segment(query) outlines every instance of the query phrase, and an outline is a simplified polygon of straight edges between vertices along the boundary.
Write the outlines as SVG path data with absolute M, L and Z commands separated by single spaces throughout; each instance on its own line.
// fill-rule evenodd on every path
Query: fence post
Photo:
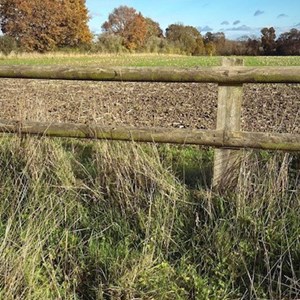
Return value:
M 217 129 L 227 131 L 240 131 L 242 98 L 243 90 L 243 84 L 231 85 L 227 85 L 219 84 L 218 89 L 218 99 L 217 122 Z M 213 188 L 216 190 L 231 188 L 236 185 L 238 174 L 240 152 L 239 150 L 215 149 L 213 180 Z M 245 65 L 243 59 L 237 58 L 223 58 L 222 63 L 222 67 L 241 66 Z

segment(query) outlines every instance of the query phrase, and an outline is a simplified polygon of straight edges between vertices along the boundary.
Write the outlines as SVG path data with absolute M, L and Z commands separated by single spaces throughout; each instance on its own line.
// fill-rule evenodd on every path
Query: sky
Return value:
M 296 28 L 300 31 L 300 0 L 149 0 L 86 0 L 90 15 L 89 25 L 93 33 L 97 34 L 101 33 L 101 25 L 108 19 L 108 15 L 112 12 L 114 8 L 124 5 L 135 8 L 137 11 L 159 23 L 164 31 L 170 24 L 179 23 L 196 27 L 200 30 L 201 34 L 205 34 L 207 31 L 216 32 L 223 31 L 227 38 L 236 39 L 243 36 L 260 36 L 260 30 L 264 27 L 269 27 L 273 26 L 276 29 L 277 37 L 280 33 L 288 31 L 292 28 Z

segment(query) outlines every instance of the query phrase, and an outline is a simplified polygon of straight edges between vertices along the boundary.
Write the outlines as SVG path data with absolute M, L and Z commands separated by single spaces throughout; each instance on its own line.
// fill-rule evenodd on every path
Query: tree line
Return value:
M 110 13 L 107 20 L 101 25 L 102 33 L 97 37 L 92 34 L 88 26 L 89 16 L 85 0 L 0 0 L 0 24 L 3 34 L 0 38 L 0 49 L 5 55 L 13 51 L 28 51 L 44 52 L 70 48 L 84 51 L 117 53 L 122 52 L 147 52 L 195 55 L 300 55 L 300 31 L 295 28 L 276 37 L 276 33 L 273 27 L 261 29 L 261 37 L 257 38 L 244 37 L 238 40 L 228 40 L 223 32 L 201 34 L 197 28 L 180 24 L 171 24 L 164 32 L 156 21 L 144 16 L 134 8 L 126 6 L 119 6 Z

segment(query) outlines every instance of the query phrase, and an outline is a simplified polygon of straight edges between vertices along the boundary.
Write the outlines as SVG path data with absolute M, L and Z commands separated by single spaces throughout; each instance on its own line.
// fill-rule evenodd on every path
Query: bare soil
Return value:
M 214 84 L 178 83 L 146 83 L 62 81 L 0 79 L 0 119 L 29 120 L 40 121 L 94 123 L 109 125 L 153 126 L 189 128 L 214 129 L 216 124 L 217 92 L 218 87 Z M 244 101 L 242 115 L 242 130 L 255 131 L 291 132 L 300 133 L 300 84 L 245 84 L 244 89 Z

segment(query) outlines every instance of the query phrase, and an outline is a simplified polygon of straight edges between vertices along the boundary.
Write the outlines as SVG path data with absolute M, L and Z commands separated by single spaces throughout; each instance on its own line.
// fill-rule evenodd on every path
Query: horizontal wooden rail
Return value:
M 79 124 L 57 123 L 46 123 L 26 121 L 22 122 L 6 120 L 0 120 L 0 133 L 14 133 L 58 137 L 77 138 L 100 139 L 129 141 L 146 142 L 184 144 L 191 144 L 209 146 L 213 146 L 219 148 L 230 148 L 234 149 L 247 148 L 253 148 L 269 150 L 277 150 L 300 151 L 300 134 L 274 133 L 244 132 L 235 131 L 210 130 L 159 128 L 147 128 L 119 127 Z
M 159 82 L 198 82 L 226 84 L 261 83 L 300 83 L 300 67 L 214 67 L 177 68 L 171 67 L 116 67 L 106 68 L 90 66 L 84 67 L 71 66 L 67 67 L 57 66 L 18 66 L 0 66 L 0 78 L 19 78 L 42 79 L 82 80 L 107 81 L 124 81 Z

